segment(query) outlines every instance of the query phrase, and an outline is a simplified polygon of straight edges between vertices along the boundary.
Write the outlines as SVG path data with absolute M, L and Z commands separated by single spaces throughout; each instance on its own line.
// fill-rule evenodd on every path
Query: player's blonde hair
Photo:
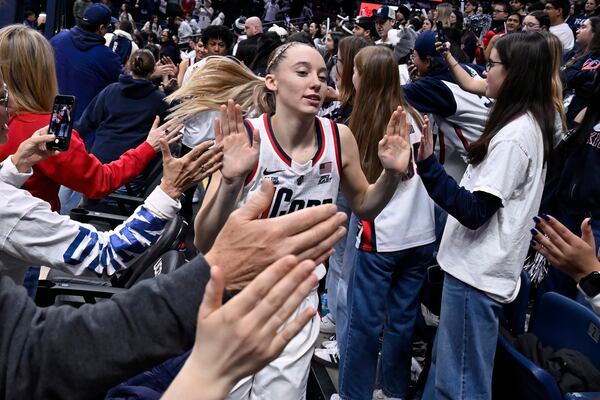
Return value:
M 165 99 L 170 103 L 174 104 L 170 118 L 179 118 L 184 120 L 198 113 L 213 110 L 217 110 L 231 98 L 240 105 L 244 115 L 270 113 L 275 111 L 275 98 L 273 92 L 267 89 L 264 78 L 256 76 L 251 70 L 232 58 L 226 57 L 209 57 L 203 65 L 193 72 L 190 79 L 178 90 Z M 267 73 L 274 72 L 286 56 L 287 51 L 290 47 L 298 45 L 307 45 L 297 42 L 289 42 L 275 49 L 268 60 Z

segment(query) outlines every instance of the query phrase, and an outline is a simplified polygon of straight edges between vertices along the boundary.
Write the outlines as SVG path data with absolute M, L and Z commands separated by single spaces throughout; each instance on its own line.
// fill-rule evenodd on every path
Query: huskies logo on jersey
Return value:
M 322 204 L 329 204 L 333 203 L 333 198 L 327 198 L 322 200 L 316 199 L 296 199 L 292 200 L 294 197 L 294 191 L 289 188 L 279 188 L 276 193 L 273 202 L 273 206 L 269 215 L 269 218 L 285 215 L 292 212 L 301 210 L 308 207 L 318 206 Z

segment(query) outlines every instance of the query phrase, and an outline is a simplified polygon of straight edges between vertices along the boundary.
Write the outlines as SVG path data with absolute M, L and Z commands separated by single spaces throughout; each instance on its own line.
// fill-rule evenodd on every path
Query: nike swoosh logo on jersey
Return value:
M 270 175 L 281 172 L 285 171 L 283 169 L 279 170 L 268 171 L 266 167 L 263 171 L 263 175 Z

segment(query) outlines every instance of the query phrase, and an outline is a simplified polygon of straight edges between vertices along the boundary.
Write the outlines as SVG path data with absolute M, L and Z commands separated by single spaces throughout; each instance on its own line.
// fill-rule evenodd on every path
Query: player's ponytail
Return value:
M 221 105 L 232 99 L 241 106 L 244 116 L 251 116 L 274 111 L 274 102 L 273 95 L 266 89 L 264 78 L 258 77 L 250 70 L 233 58 L 225 57 L 211 57 L 191 75 L 190 79 L 178 90 L 166 98 L 167 102 L 173 104 L 172 113 L 169 118 L 176 118 L 185 119 L 201 112 L 212 110 L 218 110 Z

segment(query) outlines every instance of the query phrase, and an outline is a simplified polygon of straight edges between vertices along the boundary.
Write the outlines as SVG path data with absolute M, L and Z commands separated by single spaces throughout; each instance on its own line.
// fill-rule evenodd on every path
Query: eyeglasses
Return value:
M 486 71 L 490 72 L 489 71 L 496 65 L 500 65 L 504 63 L 496 61 L 488 60 L 486 64 Z
M 6 83 L 3 83 L 3 94 L 1 98 L 0 96 L 0 104 L 3 104 L 6 110 L 7 113 L 8 111 L 9 91 L 7 86 Z
M 540 26 L 539 24 L 533 23 L 525 23 L 524 22 L 523 27 L 527 27 L 528 29 L 532 29 L 539 28 Z

